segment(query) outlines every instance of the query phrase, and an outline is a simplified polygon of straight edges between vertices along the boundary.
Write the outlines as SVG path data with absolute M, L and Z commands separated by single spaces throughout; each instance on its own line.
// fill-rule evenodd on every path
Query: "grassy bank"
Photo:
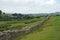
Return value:
M 27 26 L 28 27 L 29 27 L 36 24 L 40 21 L 44 19 L 46 17 L 42 17 L 38 18 L 30 19 L 25 20 L 13 21 L 0 21 L 0 31 L 8 30 L 10 29 L 13 30 L 11 29 L 19 30 Z
M 43 25 L 39 28 L 35 30 L 34 30 L 30 33 L 22 37 L 18 37 L 13 40 L 60 40 L 60 16 L 53 16 L 55 17 L 51 17 L 50 20 L 49 20 L 45 23 L 43 24 L 45 25 Z

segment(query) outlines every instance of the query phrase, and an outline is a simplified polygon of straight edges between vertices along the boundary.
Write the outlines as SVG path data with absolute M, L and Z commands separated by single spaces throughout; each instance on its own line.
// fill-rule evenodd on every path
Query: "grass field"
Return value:
M 15 38 L 14 40 L 60 40 L 60 16 L 53 16 L 55 17 L 51 17 L 46 23 L 43 24 L 45 25 L 43 25 L 39 28 L 35 30 L 34 30 L 26 35 L 23 35 L 25 36 Z
M 40 21 L 44 19 L 46 17 L 41 17 L 39 18 L 29 19 L 16 21 L 0 21 L 0 31 L 8 30 L 10 29 L 13 30 L 11 29 L 19 30 L 27 26 L 28 27 L 29 27 L 36 24 Z

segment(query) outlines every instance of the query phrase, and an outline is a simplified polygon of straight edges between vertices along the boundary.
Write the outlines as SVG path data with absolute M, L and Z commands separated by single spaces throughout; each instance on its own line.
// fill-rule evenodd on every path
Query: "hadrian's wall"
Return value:
M 47 18 L 43 20 L 39 23 L 38 24 L 28 28 L 26 28 L 23 30 L 9 30 L 1 32 L 0 33 L 0 40 L 13 40 L 11 39 L 17 36 L 22 36 L 26 34 L 35 29 L 38 28 L 50 18 L 50 16 L 47 17 Z

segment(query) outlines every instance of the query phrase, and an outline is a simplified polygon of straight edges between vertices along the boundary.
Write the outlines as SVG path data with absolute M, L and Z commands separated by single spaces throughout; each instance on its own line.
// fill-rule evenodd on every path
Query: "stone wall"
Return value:
M 0 40 L 12 40 L 12 38 L 19 36 L 23 36 L 24 35 L 37 28 L 38 28 L 50 18 L 50 16 L 48 16 L 48 17 L 37 24 L 31 27 L 26 28 L 22 30 L 9 30 L 1 32 L 0 33 Z

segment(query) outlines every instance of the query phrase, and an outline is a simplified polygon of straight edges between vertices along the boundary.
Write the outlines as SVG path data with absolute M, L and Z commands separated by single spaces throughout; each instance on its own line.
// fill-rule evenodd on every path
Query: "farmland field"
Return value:
M 26 35 L 25 35 L 21 37 L 14 38 L 14 40 L 60 40 L 60 16 L 52 16 L 50 19 L 39 28 L 35 30 L 34 30 Z
M 27 26 L 28 27 L 29 27 L 36 24 L 40 21 L 44 19 L 46 17 L 41 17 L 39 18 L 29 19 L 16 21 L 0 21 L 0 31 L 11 30 L 15 30 L 13 29 L 18 30 L 19 30 Z

